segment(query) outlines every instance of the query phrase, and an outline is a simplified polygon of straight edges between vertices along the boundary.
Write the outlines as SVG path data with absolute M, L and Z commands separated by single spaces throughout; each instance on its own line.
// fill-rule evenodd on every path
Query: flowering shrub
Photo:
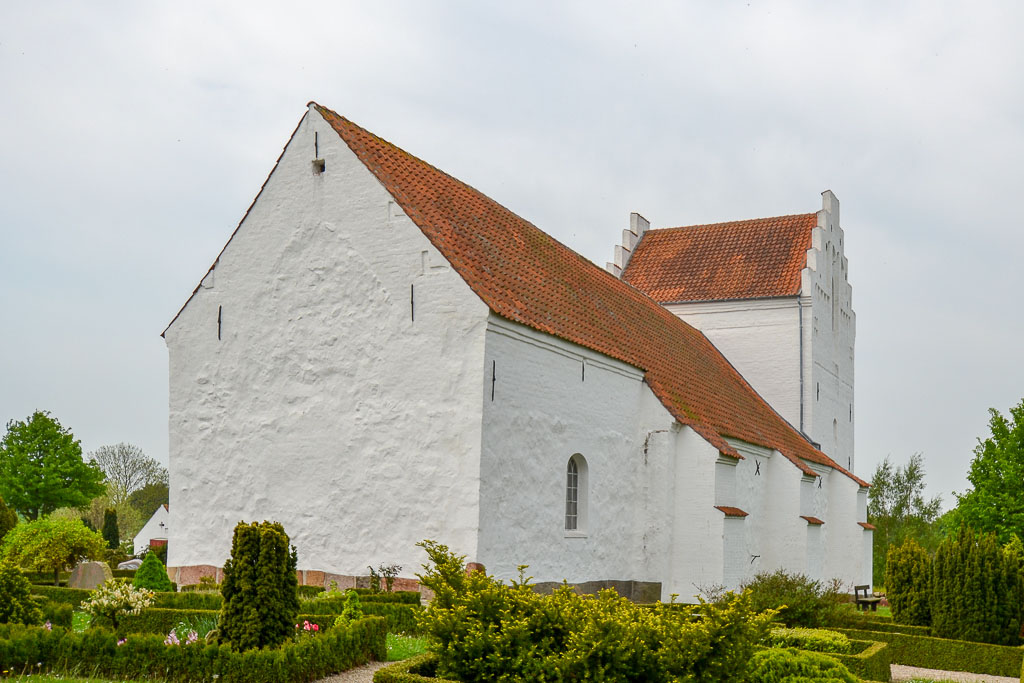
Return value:
M 107 623 L 116 631 L 120 628 L 120 617 L 130 614 L 138 614 L 141 609 L 151 606 L 153 602 L 153 591 L 146 589 L 133 587 L 127 580 L 115 578 L 107 581 L 96 588 L 90 595 L 89 599 L 82 603 L 81 608 L 96 620 Z
M 318 624 L 309 622 L 308 620 L 304 620 L 302 625 L 296 623 L 295 626 L 296 631 L 295 635 L 297 639 L 304 636 L 310 636 L 314 635 L 320 631 L 320 627 Z
M 186 636 L 184 641 L 181 640 L 176 630 L 171 630 L 164 640 L 164 644 L 173 646 L 188 645 L 198 642 L 199 638 L 198 633 L 194 630 L 189 630 L 182 635 Z

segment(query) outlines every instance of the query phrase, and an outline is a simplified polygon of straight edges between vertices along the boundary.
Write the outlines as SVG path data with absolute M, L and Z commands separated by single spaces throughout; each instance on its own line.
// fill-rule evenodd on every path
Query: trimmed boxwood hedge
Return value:
M 421 594 L 416 591 L 375 592 L 369 589 L 349 589 L 355 591 L 360 596 L 360 602 L 398 602 L 419 605 L 421 604 Z
M 32 593 L 36 595 L 40 595 L 51 601 L 70 605 L 74 609 L 78 609 L 81 603 L 89 598 L 90 590 L 38 585 L 33 585 L 31 589 Z
M 70 605 L 49 600 L 44 600 L 41 605 L 42 617 L 43 622 L 50 622 L 52 626 L 58 626 L 70 629 L 72 626 L 73 614 L 73 610 Z
M 437 655 L 433 653 L 424 653 L 380 669 L 374 674 L 373 683 L 458 683 L 448 679 L 434 678 L 437 662 Z
M 959 671 L 1009 677 L 1021 677 L 1024 660 L 1024 648 L 938 638 L 883 631 L 871 631 L 848 629 L 835 629 L 852 639 L 888 642 L 891 663 L 950 671 Z
M 860 679 L 871 681 L 888 681 L 891 674 L 891 652 L 888 643 L 876 641 L 851 640 L 853 654 L 826 653 L 831 657 L 835 658 L 843 664 Z
M 123 645 L 118 645 L 118 635 L 102 629 L 91 629 L 79 634 L 58 627 L 50 631 L 39 627 L 0 625 L 0 669 L 38 673 L 84 670 L 96 677 L 141 680 L 154 678 L 174 683 L 196 680 L 216 680 L 220 683 L 303 683 L 340 672 L 374 659 L 383 660 L 386 656 L 384 619 L 365 618 L 338 629 L 289 642 L 279 649 L 266 649 L 237 652 L 226 646 L 198 644 L 183 646 L 167 646 L 160 635 L 129 635 Z
M 190 592 L 176 593 L 162 592 L 155 594 L 153 606 L 161 608 L 195 610 L 220 610 L 222 603 L 222 599 L 220 593 L 200 593 Z

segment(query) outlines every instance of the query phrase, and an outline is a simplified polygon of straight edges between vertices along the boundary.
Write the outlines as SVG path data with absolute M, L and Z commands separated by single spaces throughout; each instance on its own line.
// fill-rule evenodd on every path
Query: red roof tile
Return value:
M 801 270 L 806 266 L 806 252 L 811 246 L 811 232 L 817 222 L 816 214 L 805 214 L 666 229 L 648 230 L 639 241 L 622 275 L 623 279 L 661 303 L 792 296 L 799 294 Z
M 875 530 L 876 528 L 875 526 L 869 523 L 865 522 L 858 522 L 858 525 L 862 526 L 864 529 L 869 530 Z
M 818 450 L 781 418 L 751 387 L 703 335 L 634 288 L 616 278 L 485 195 L 318 104 L 317 110 L 481 299 L 500 316 L 591 349 L 641 369 L 656 396 L 679 422 L 692 428 L 723 453 L 741 457 L 725 440 L 726 436 L 776 449 L 807 474 L 815 474 L 802 459 L 832 467 L 866 485 Z
M 805 520 L 810 524 L 815 525 L 823 525 L 824 521 L 818 518 L 811 516 L 807 516 L 801 515 L 800 517 Z
M 727 506 L 713 506 L 717 509 L 724 513 L 728 517 L 746 517 L 749 513 L 746 512 L 739 508 Z

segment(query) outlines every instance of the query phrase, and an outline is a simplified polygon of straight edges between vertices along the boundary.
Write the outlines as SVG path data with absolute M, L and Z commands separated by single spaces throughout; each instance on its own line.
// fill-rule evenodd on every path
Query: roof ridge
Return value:
M 654 228 L 650 228 L 645 232 L 656 232 L 678 230 L 683 230 L 697 228 L 717 228 L 729 226 L 740 226 L 787 219 L 816 217 L 818 212 L 806 212 L 802 213 L 788 214 L 748 219 L 741 219 L 711 223 L 700 223 L 681 226 L 669 226 Z
M 487 195 L 330 110 L 314 103 L 321 115 L 482 301 L 497 315 L 598 352 L 641 369 L 650 388 L 669 412 L 724 453 L 740 456 L 725 440 L 724 434 L 777 450 L 803 471 L 802 459 L 839 469 L 837 464 L 810 444 L 763 399 L 700 331 L 690 326 L 631 284 L 620 280 Z

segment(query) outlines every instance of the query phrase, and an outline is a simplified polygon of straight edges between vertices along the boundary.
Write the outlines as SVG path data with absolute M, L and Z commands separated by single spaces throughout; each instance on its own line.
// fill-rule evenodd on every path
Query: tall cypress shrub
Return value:
M 120 543 L 118 523 L 117 518 L 117 514 L 115 509 L 107 508 L 104 512 L 104 517 L 103 521 L 102 534 L 110 549 L 117 549 Z
M 932 573 L 932 561 L 926 550 L 913 539 L 908 537 L 901 546 L 890 546 L 886 558 L 885 580 L 886 594 L 891 607 L 894 621 L 906 624 L 928 626 L 931 622 L 931 613 L 929 601 Z
M 276 647 L 293 636 L 294 623 L 299 607 L 296 575 L 297 555 L 280 523 L 265 522 L 239 523 L 234 530 L 231 557 L 224 566 L 224 577 L 221 590 L 223 600 L 219 623 L 220 639 L 240 651 L 264 647 Z
M 933 570 L 931 604 L 933 634 L 940 637 L 1015 646 L 1019 642 L 1024 596 L 1021 583 L 1020 567 L 1016 556 L 1000 547 L 994 534 L 979 534 L 968 528 L 962 527 L 955 536 L 948 537 L 940 545 L 936 554 Z

